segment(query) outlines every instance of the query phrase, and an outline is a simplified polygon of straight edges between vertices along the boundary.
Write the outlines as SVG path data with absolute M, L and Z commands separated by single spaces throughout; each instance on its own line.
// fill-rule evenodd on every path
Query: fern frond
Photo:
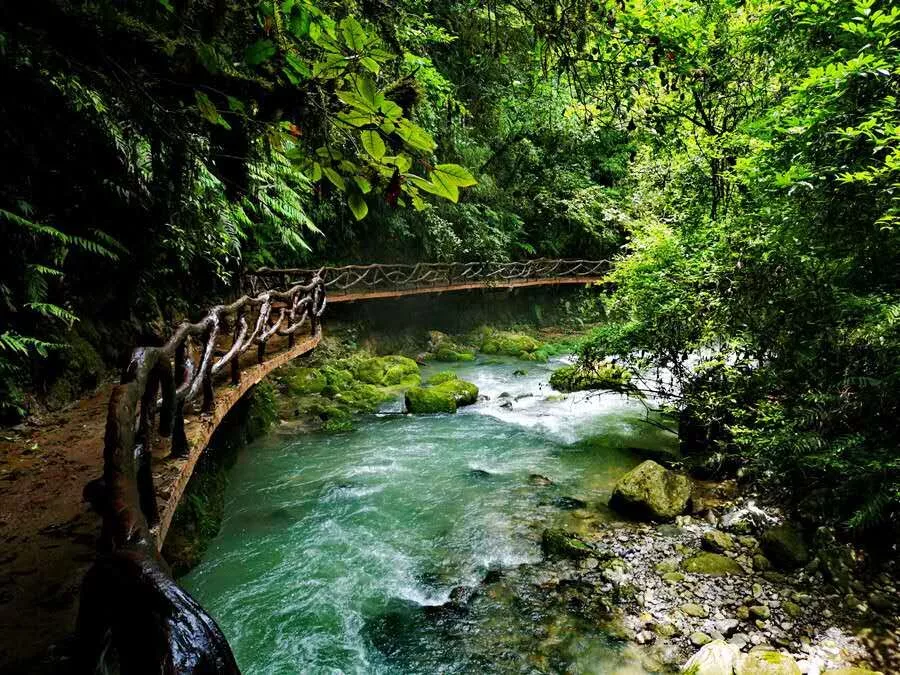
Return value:
M 78 321 L 78 317 L 72 313 L 57 305 L 51 303 L 39 302 L 28 302 L 24 306 L 48 318 L 55 318 L 60 320 L 71 326 L 74 322 Z

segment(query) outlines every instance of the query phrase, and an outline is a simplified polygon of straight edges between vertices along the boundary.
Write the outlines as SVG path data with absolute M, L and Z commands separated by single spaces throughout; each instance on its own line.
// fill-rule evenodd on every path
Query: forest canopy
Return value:
M 36 399 L 59 403 L 80 393 L 121 356 L 116 346 L 151 338 L 202 302 L 233 293 L 243 271 L 263 265 L 291 266 L 346 262 L 509 260 L 537 257 L 616 258 L 615 267 L 602 293 L 608 320 L 581 350 L 585 363 L 630 354 L 633 368 L 669 367 L 685 445 L 749 472 L 802 483 L 809 508 L 857 530 L 896 519 L 900 495 L 898 396 L 900 389 L 900 302 L 898 254 L 900 184 L 900 9 L 883 0 L 603 0 L 246 2 L 215 0 L 39 0 L 0 7 L 0 50 L 7 95 L 0 103 L 5 160 L 0 188 L 0 227 L 7 245 L 0 254 L 0 403 L 7 419 L 23 415 Z

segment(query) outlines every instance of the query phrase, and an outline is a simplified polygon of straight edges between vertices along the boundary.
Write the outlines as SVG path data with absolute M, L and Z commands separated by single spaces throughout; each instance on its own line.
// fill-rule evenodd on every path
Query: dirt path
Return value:
M 106 408 L 112 384 L 100 388 L 95 394 L 62 411 L 45 416 L 39 423 L 32 422 L 19 431 L 6 430 L 0 434 L 0 617 L 0 672 L 34 672 L 35 660 L 46 654 L 49 646 L 67 637 L 74 626 L 81 578 L 93 560 L 101 521 L 82 499 L 82 491 L 86 482 L 100 475 L 102 460 L 102 442 Z
M 60 661 L 54 657 L 54 646 L 71 636 L 75 625 L 81 579 L 94 560 L 101 522 L 81 496 L 86 483 L 102 474 L 103 440 L 107 408 L 112 386 L 111 382 L 87 398 L 62 411 L 29 422 L 19 430 L 0 431 L 0 645 L 0 673 L 59 673 Z M 230 409 L 250 388 L 279 366 L 316 348 L 321 335 L 300 339 L 292 348 L 278 336 L 270 341 L 271 353 L 263 364 L 256 364 L 256 353 L 243 355 L 241 384 L 231 385 L 227 373 L 219 373 L 213 413 L 200 415 L 198 400 L 186 411 L 185 428 L 189 452 L 185 458 L 171 458 L 169 439 L 157 438 L 153 448 L 153 474 L 162 523 L 159 530 L 163 538 L 198 458 Z

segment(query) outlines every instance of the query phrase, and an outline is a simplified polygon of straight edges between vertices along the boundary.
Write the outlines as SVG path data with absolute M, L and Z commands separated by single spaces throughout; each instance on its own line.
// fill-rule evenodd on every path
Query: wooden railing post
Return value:
M 231 372 L 231 383 L 235 386 L 239 385 L 241 380 L 240 354 L 236 354 L 232 359 L 230 364 Z M 233 347 L 240 340 L 242 320 L 244 316 L 244 308 L 242 307 L 236 311 L 232 343 Z

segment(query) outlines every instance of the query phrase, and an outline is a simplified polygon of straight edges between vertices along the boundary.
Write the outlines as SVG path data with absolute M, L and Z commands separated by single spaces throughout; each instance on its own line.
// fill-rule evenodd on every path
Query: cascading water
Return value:
M 276 433 L 245 449 L 232 471 L 223 526 L 200 565 L 181 581 L 221 624 L 245 673 L 352 672 L 356 673 L 527 672 L 562 663 L 573 672 L 611 672 L 621 658 L 618 648 L 597 627 L 541 605 L 533 564 L 541 561 L 540 534 L 545 526 L 612 519 L 605 505 L 616 479 L 639 461 L 623 447 L 664 444 L 659 431 L 639 422 L 645 407 L 620 395 L 576 393 L 559 400 L 546 381 L 562 359 L 543 365 L 496 359 L 452 366 L 459 376 L 475 383 L 487 398 L 452 415 L 416 416 L 397 414 L 397 405 L 386 404 L 383 413 L 361 419 L 355 432 L 344 434 Z M 472 592 L 460 587 L 490 589 L 459 612 L 459 599 Z M 487 587 L 481 585 L 486 576 L 500 572 L 507 581 Z

